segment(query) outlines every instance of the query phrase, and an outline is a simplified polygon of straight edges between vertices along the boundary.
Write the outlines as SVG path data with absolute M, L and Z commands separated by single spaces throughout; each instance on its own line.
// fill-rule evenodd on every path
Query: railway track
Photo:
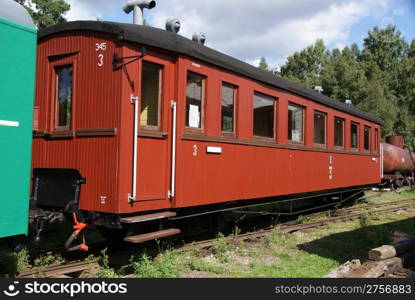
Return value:
M 308 223 L 304 224 L 290 225 L 283 225 L 279 227 L 282 233 L 289 233 L 301 230 L 323 226 L 327 224 L 332 223 L 343 222 L 358 219 L 362 217 L 369 212 L 358 213 L 354 214 L 335 217 L 327 218 L 329 219 Z M 370 214 L 373 214 L 387 212 L 393 212 L 407 209 L 414 205 L 407 204 L 402 206 L 396 206 L 389 208 L 382 209 L 378 210 L 370 211 Z
M 75 261 L 67 263 L 60 265 L 52 265 L 45 268 L 40 267 L 34 268 L 22 272 L 16 277 L 21 278 L 77 278 L 83 278 L 90 277 L 91 274 L 96 274 L 96 272 L 100 267 L 97 262 L 79 261 Z
M 327 219 L 317 221 L 304 224 L 294 224 L 291 222 L 284 223 L 254 232 L 246 233 L 228 237 L 226 239 L 230 242 L 252 240 L 260 238 L 268 234 L 277 227 L 281 233 L 290 233 L 307 229 L 317 228 L 332 223 L 343 222 L 358 219 L 369 213 L 372 214 L 387 212 L 393 212 L 401 210 L 405 210 L 411 208 L 415 208 L 415 199 L 406 199 L 397 201 L 379 204 L 367 205 L 360 207 L 335 210 L 332 213 L 336 215 L 341 213 L 344 214 L 348 212 L 352 212 L 363 209 L 367 211 L 348 215 L 334 216 L 329 215 Z M 209 248 L 213 246 L 217 239 L 212 239 L 193 243 L 179 248 L 182 251 L 193 249 L 198 249 Z M 331 212 L 326 212 L 309 215 L 309 217 L 313 217 L 325 216 L 323 215 Z M 379 209 L 368 212 L 367 209 L 381 207 L 390 206 L 389 208 Z M 399 205 L 399 204 L 407 203 L 404 205 Z
M 303 224 L 296 222 L 292 222 L 283 223 L 258 230 L 258 231 L 228 236 L 225 240 L 231 243 L 260 239 L 277 228 L 281 233 L 288 234 L 293 232 L 311 229 L 321 227 L 331 223 L 345 222 L 358 219 L 368 214 L 373 214 L 389 212 L 393 212 L 415 208 L 415 199 L 406 199 L 397 201 L 364 205 L 363 206 L 337 209 L 307 215 L 307 218 L 324 218 L 324 219 Z M 22 278 L 42 277 L 51 278 L 79 278 L 86 277 L 91 274 L 97 274 L 96 270 L 100 267 L 96 261 L 94 263 L 79 260 L 61 265 L 54 265 L 44 268 L 34 268 L 20 273 L 17 277 Z M 214 246 L 218 239 L 216 238 L 206 240 L 188 243 L 183 245 L 183 243 L 172 246 L 178 251 L 184 251 L 193 249 L 197 250 L 208 249 Z M 127 249 L 114 254 L 119 257 L 126 256 L 131 256 L 131 250 Z M 130 265 L 120 263 L 118 269 L 128 270 Z M 147 253 L 151 256 L 156 256 L 159 251 L 156 249 Z
M 355 207 L 350 207 L 338 209 L 334 209 L 328 210 L 321 212 L 314 213 L 307 215 L 308 218 L 329 217 L 334 217 L 342 215 L 356 211 L 365 210 L 369 210 L 386 206 L 390 206 L 401 205 L 407 203 L 415 202 L 415 197 L 414 199 L 410 199 L 400 200 L 390 202 L 382 203 L 369 204 Z

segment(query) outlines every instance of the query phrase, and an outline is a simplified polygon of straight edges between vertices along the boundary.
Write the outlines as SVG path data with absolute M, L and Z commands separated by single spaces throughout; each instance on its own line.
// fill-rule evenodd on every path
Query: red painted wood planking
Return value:
M 377 153 L 373 153 L 375 148 L 373 136 L 376 128 L 380 132 L 379 125 L 333 109 L 304 98 L 185 56 L 170 53 L 147 46 L 147 56 L 115 72 L 112 67 L 112 55 L 131 56 L 140 55 L 142 45 L 119 41 L 115 35 L 95 32 L 75 31 L 56 34 L 39 41 L 38 58 L 36 104 L 38 108 L 38 131 L 49 133 L 54 131 L 56 80 L 54 68 L 61 65 L 72 64 L 74 69 L 71 137 L 62 139 L 35 138 L 33 144 L 33 168 L 64 168 L 77 169 L 88 181 L 82 188 L 80 206 L 82 210 L 119 214 L 183 207 L 196 206 L 234 201 L 374 184 L 380 182 L 380 160 Z M 163 68 L 160 119 L 160 127 L 148 136 L 142 127 L 138 143 L 137 202 L 128 203 L 128 194 L 132 192 L 134 106 L 130 102 L 130 95 L 141 97 L 141 61 L 156 63 Z M 186 97 L 186 78 L 189 71 L 206 76 L 203 129 L 196 132 L 185 127 Z M 276 102 L 274 139 L 266 141 L 253 137 L 253 97 L 255 91 L 274 97 Z M 221 137 L 221 91 L 222 81 L 237 86 L 236 109 L 236 133 L 234 138 Z M 291 145 L 288 141 L 288 103 L 300 105 L 305 108 L 304 119 L 304 145 Z M 168 199 L 172 173 L 172 117 L 171 101 L 177 101 L 176 178 L 175 198 Z M 326 144 L 324 148 L 314 148 L 313 135 L 313 123 L 314 109 L 326 113 Z M 334 146 L 334 117 L 345 118 L 344 151 L 335 151 Z M 76 130 L 97 129 L 115 129 L 115 136 L 97 136 L 79 137 L 75 136 Z M 350 152 L 350 121 L 359 123 L 359 153 Z M 372 131 L 371 153 L 363 153 L 363 133 L 365 125 L 370 126 Z M 221 147 L 221 154 L 214 155 L 207 153 L 206 146 Z

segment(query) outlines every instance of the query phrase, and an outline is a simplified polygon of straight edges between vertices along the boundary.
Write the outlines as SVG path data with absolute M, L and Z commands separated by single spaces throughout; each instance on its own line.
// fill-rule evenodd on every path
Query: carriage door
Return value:
M 174 62 L 164 57 L 162 59 L 151 56 L 141 61 L 141 71 L 139 105 L 139 117 L 137 165 L 137 196 L 136 201 L 169 201 L 168 196 L 170 188 L 171 157 L 170 150 L 172 136 L 171 125 L 171 118 L 172 114 L 171 101 L 174 97 Z

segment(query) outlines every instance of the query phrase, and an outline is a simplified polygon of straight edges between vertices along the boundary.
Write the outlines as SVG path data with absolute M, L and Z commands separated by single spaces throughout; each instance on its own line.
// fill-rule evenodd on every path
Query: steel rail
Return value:
M 281 233 L 289 233 L 297 231 L 319 227 L 331 223 L 335 223 L 341 221 L 345 222 L 351 220 L 359 218 L 369 212 L 364 212 L 356 214 L 343 216 L 333 217 L 315 222 L 304 224 L 293 224 L 285 223 L 263 229 L 259 231 L 242 234 L 231 236 L 224 239 L 231 242 L 237 241 L 241 241 L 260 238 L 270 233 L 275 229 L 279 229 Z M 194 249 L 200 249 L 209 248 L 213 246 L 217 240 L 217 238 L 206 240 L 205 241 L 195 242 L 178 248 L 179 251 L 184 251 Z M 370 212 L 368 213 L 373 214 L 380 213 L 390 211 L 396 211 L 410 208 L 415 206 L 407 204 L 402 206 L 383 209 Z M 415 199 L 407 199 L 401 201 L 411 201 L 415 200 Z

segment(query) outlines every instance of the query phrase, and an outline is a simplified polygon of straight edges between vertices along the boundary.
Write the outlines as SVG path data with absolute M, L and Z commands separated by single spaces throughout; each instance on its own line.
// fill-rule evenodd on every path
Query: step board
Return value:
M 166 237 L 175 235 L 180 234 L 181 230 L 179 229 L 171 228 L 173 229 L 168 229 L 155 232 L 154 232 L 143 234 L 132 236 L 125 237 L 124 240 L 125 242 L 136 243 L 134 244 L 142 243 L 148 241 Z
M 175 212 L 166 211 L 164 212 L 144 215 L 129 217 L 121 218 L 119 222 L 124 223 L 130 224 L 144 222 L 155 220 L 168 218 L 176 216 Z

